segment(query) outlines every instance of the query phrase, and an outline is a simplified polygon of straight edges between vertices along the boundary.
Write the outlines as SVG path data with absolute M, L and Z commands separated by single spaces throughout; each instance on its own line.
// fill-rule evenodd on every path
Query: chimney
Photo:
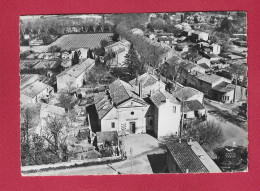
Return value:
M 142 89 L 142 83 L 139 82 L 139 97 L 142 98 L 142 92 L 143 94 Z
M 179 139 L 179 143 L 183 142 L 182 141 L 180 137 Z
M 186 173 L 189 173 L 189 169 L 186 169 Z

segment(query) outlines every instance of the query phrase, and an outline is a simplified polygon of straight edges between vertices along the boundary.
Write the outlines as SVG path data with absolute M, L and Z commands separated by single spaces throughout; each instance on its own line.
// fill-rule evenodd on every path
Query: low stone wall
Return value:
M 76 167 L 80 167 L 96 165 L 104 164 L 113 162 L 117 162 L 123 160 L 121 156 L 114 156 L 112 157 L 107 157 L 95 159 L 76 160 L 73 160 L 69 162 L 64 162 L 53 164 L 42 165 L 26 166 L 22 166 L 21 168 L 21 172 L 25 174 L 28 173 L 32 173 L 44 171 L 54 170 L 71 168 Z

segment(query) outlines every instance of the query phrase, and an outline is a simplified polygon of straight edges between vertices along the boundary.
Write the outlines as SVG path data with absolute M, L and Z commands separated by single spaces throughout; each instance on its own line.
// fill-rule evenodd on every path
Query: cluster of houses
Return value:
M 170 91 L 166 90 L 166 83 L 151 72 L 147 72 L 128 82 L 122 80 L 118 78 L 102 91 L 90 94 L 83 88 L 86 83 L 86 76 L 96 64 L 94 59 L 88 58 L 88 49 L 83 47 L 69 52 L 65 50 L 62 54 L 50 53 L 33 54 L 26 60 L 21 60 L 21 67 L 28 66 L 36 68 L 44 60 L 50 61 L 53 57 L 58 56 L 63 59 L 62 65 L 65 69 L 56 76 L 58 94 L 64 91 L 71 92 L 80 92 L 78 98 L 73 107 L 77 120 L 73 122 L 75 128 L 69 133 L 67 142 L 69 146 L 70 160 L 90 159 L 123 155 L 121 146 L 120 137 L 129 134 L 136 134 L 147 133 L 158 139 L 171 135 L 180 136 L 184 123 L 197 119 L 206 119 L 207 112 L 204 106 L 204 96 L 225 103 L 232 103 L 236 99 L 241 99 L 246 96 L 246 88 L 233 85 L 231 80 L 212 73 L 213 67 L 226 68 L 225 64 L 220 62 L 221 58 L 221 47 L 217 44 L 210 44 L 210 34 L 192 30 L 188 23 L 180 23 L 175 27 L 182 30 L 182 36 L 176 37 L 170 33 L 155 33 L 147 35 L 140 29 L 132 29 L 131 32 L 136 35 L 143 35 L 150 42 L 162 47 L 164 51 L 161 56 L 159 65 L 166 63 L 171 65 L 180 64 L 178 77 L 175 88 Z M 180 140 L 172 143 L 167 143 L 167 167 L 169 172 L 184 173 L 222 172 L 216 165 L 199 144 L 195 141 L 184 142 Z M 40 117 L 42 121 L 51 116 L 58 116 L 63 117 L 67 111 L 62 107 L 49 103 L 49 99 L 54 93 L 54 88 L 44 82 L 39 74 L 21 75 L 21 84 L 20 88 L 21 96 L 21 106 L 32 105 L 42 102 L 41 106 Z M 105 52 L 115 54 L 109 63 L 111 67 L 125 68 L 125 57 L 130 48 L 130 42 L 122 38 L 121 40 L 105 47 Z M 190 48 L 190 42 L 197 46 L 201 56 L 191 60 L 185 60 L 181 57 L 181 53 L 188 52 Z M 80 62 L 72 67 L 71 60 L 77 50 Z M 36 131 L 40 135 L 44 134 L 44 123 L 40 123 Z M 236 91 L 238 96 L 234 97 Z M 186 41 L 187 37 L 191 41 Z

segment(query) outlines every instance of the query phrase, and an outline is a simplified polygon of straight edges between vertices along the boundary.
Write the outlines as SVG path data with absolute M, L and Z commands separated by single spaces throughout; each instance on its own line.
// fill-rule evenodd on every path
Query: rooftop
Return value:
M 146 72 L 147 73 L 145 73 L 130 81 L 129 84 L 134 85 L 132 86 L 137 85 L 140 83 L 141 83 L 143 88 L 145 88 L 155 84 L 158 80 L 156 77 Z
M 221 82 L 221 83 L 217 85 L 212 88 L 213 89 L 217 91 L 225 93 L 228 92 L 233 91 L 231 90 L 235 89 L 235 85 L 233 84 L 232 84 L 225 82 Z
M 125 101 L 130 99 L 133 98 L 138 102 L 146 104 L 146 102 L 141 98 L 138 95 L 135 91 L 135 88 L 131 85 L 119 79 L 118 79 L 109 85 L 110 94 L 112 98 L 114 104 L 117 105 L 118 105 Z
M 24 86 L 25 87 L 21 88 L 21 94 L 25 95 L 29 97 L 33 98 L 39 94 L 40 93 L 47 88 L 51 88 L 49 89 L 53 88 L 44 83 L 37 81 L 36 81 L 32 83 Z
M 189 101 L 185 101 L 183 104 L 183 111 L 186 112 L 192 111 L 196 111 L 201 110 L 206 108 L 197 100 L 191 100 Z
M 86 70 L 95 64 L 95 60 L 89 58 L 87 59 L 81 63 L 73 66 L 74 67 L 69 68 L 58 75 L 59 76 L 66 74 L 76 78 Z
M 210 69 L 210 68 L 206 63 L 202 63 L 200 64 L 199 65 L 199 66 L 205 69 Z
M 194 96 L 195 95 L 203 95 L 203 93 L 193 88 L 189 87 L 184 87 L 174 92 L 173 94 L 180 102 L 183 98 L 183 102 L 184 101 Z
M 191 148 L 191 146 L 186 142 L 174 142 L 172 143 L 166 143 L 167 146 L 170 153 L 176 162 L 180 170 L 184 173 L 188 170 L 189 173 L 207 173 L 209 172 L 207 168 L 204 165 L 199 158 L 200 157 L 196 155 Z
M 175 103 L 179 105 L 178 101 L 172 96 L 173 95 L 165 91 L 161 91 L 159 90 L 155 92 L 154 92 L 150 98 L 150 99 L 154 104 L 155 105 L 158 107 L 163 104 L 166 103 L 166 99 L 168 99 L 170 102 Z
M 198 75 L 197 78 L 202 81 L 212 84 L 217 81 L 221 79 L 222 79 L 222 77 L 214 74 L 201 74 L 203 75 Z

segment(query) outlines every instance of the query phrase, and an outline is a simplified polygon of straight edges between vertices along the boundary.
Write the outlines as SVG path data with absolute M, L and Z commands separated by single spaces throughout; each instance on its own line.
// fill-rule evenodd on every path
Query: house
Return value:
M 130 48 L 130 42 L 126 40 L 122 40 L 120 41 L 115 43 L 107 46 L 105 48 L 105 52 L 107 53 L 111 52 L 114 53 L 115 57 L 111 59 L 110 67 L 126 67 L 125 64 L 125 57 L 127 54 Z
M 185 86 L 187 86 L 196 87 L 197 83 L 197 79 L 196 76 L 198 75 L 205 74 L 206 70 L 198 65 L 188 62 L 189 63 L 185 63 L 180 66 L 179 69 L 180 72 L 179 73 L 178 82 Z
M 206 115 L 206 110 L 204 106 L 197 100 L 191 100 L 189 101 L 184 101 L 183 104 L 183 111 L 184 119 L 191 119 L 200 118 Z
M 213 93 L 212 88 L 223 82 L 231 83 L 231 80 L 225 78 L 214 74 L 201 74 L 196 76 L 197 81 L 195 86 L 197 87 L 195 88 L 201 91 L 206 95 L 212 98 L 213 96 L 214 98 L 214 91 Z
M 146 113 L 149 106 L 142 97 L 142 88 L 140 84 L 139 92 L 137 94 L 135 87 L 119 79 L 118 79 L 109 85 L 109 89 L 105 92 L 101 93 L 95 95 L 93 104 L 87 107 L 87 110 L 89 114 L 91 128 L 93 132 L 116 131 L 120 133 L 135 134 L 142 133 L 146 133 Z
M 190 37 L 191 37 L 191 41 L 194 42 L 204 41 L 208 41 L 209 39 L 209 34 L 205 32 L 195 31 L 193 32 L 192 33 Z
M 188 52 L 189 48 L 188 44 L 186 43 L 179 43 L 175 46 L 175 50 L 183 52 Z
M 200 102 L 202 105 L 203 103 L 204 95 L 203 93 L 199 91 L 194 88 L 188 87 L 184 87 L 177 90 L 178 91 L 173 92 L 173 96 L 176 97 L 176 98 L 179 102 L 186 101 L 196 100 Z
M 148 99 L 147 103 L 150 103 L 150 106 L 146 116 L 147 122 L 147 131 L 153 134 L 156 138 L 160 138 L 165 136 L 174 135 L 178 135 L 179 133 L 180 124 L 181 118 L 181 106 L 179 103 L 172 95 L 165 91 L 161 91 L 159 90 L 157 91 L 152 93 Z
M 43 40 L 39 39 L 35 39 L 29 42 L 30 47 L 31 46 L 39 46 L 44 44 Z
M 221 171 L 217 165 L 215 163 L 208 155 L 198 142 L 194 141 L 184 142 L 180 140 L 179 142 L 174 142 L 166 143 L 167 149 L 167 163 L 168 171 L 171 173 L 220 173 Z
M 57 90 L 60 91 L 65 90 L 69 88 L 73 88 L 82 87 L 84 83 L 86 72 L 88 72 L 95 64 L 95 60 L 89 58 L 84 61 L 72 67 L 67 69 L 58 75 L 56 76 L 57 80 Z
M 143 97 L 146 97 L 150 95 L 151 91 L 164 90 L 165 90 L 165 83 L 161 81 L 155 76 L 147 72 L 130 81 L 129 84 L 130 84 L 138 90 L 139 87 L 138 87 L 140 83 L 142 85 L 142 89 Z
M 211 71 L 211 67 L 209 66 L 205 63 L 200 63 L 202 64 L 198 64 L 201 68 L 205 69 L 205 73 L 210 73 Z
M 208 59 L 204 57 L 198 57 L 194 59 L 194 62 L 199 65 L 200 64 L 204 63 L 208 65 L 210 67 L 211 66 L 210 59 Z
M 143 36 L 144 34 L 144 32 L 140 29 L 139 28 L 135 28 L 131 30 L 131 34 L 132 33 L 136 35 L 139 35 Z
M 26 83 L 26 85 L 22 85 L 21 84 L 20 91 L 21 95 L 20 96 L 20 100 L 22 105 L 26 105 L 29 104 L 33 105 L 37 103 L 42 100 L 48 100 L 50 95 L 52 95 L 54 92 L 54 88 L 42 82 L 38 81 L 35 81 L 31 83 Z M 20 80 L 22 81 L 22 79 Z M 22 84 L 22 82 L 20 83 Z
M 187 37 L 191 36 L 194 31 L 189 29 L 185 29 L 184 31 L 183 29 L 182 35 L 186 37 Z

